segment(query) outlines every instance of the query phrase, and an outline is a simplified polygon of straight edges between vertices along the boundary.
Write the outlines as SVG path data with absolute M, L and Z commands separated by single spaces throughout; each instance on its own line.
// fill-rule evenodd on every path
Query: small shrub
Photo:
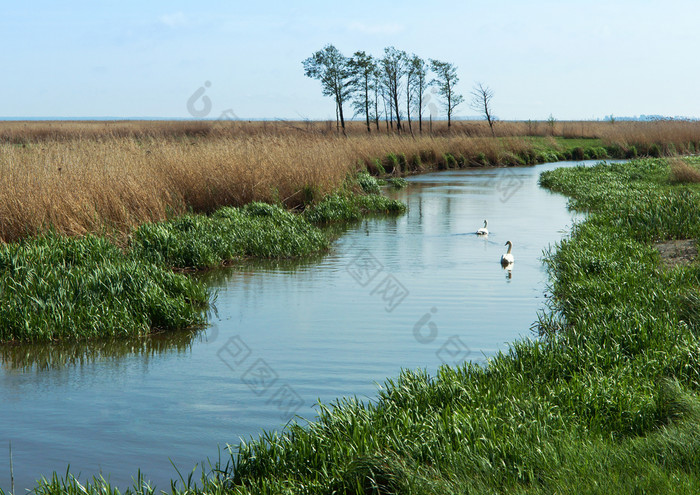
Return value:
M 360 220 L 364 214 L 375 213 L 401 213 L 405 211 L 405 205 L 399 201 L 392 200 L 380 194 L 373 194 L 349 196 L 335 193 L 327 196 L 322 202 L 304 211 L 304 215 L 306 219 L 315 224 L 326 224 L 341 221 L 353 221 Z
M 399 171 L 403 172 L 407 170 L 408 168 L 408 164 L 406 156 L 404 153 L 400 153 L 396 155 L 398 163 Z
M 375 194 L 380 192 L 380 187 L 378 183 L 376 178 L 372 177 L 369 173 L 365 172 L 361 172 L 356 175 L 356 179 L 357 183 L 360 187 L 365 193 L 375 193 Z
M 616 144 L 611 144 L 613 145 L 609 145 L 605 146 L 605 151 L 607 156 L 613 158 L 624 158 L 625 155 L 623 150 L 620 145 Z
M 511 152 L 505 151 L 507 152 L 501 152 L 498 157 L 498 163 L 503 165 L 514 166 L 519 166 L 525 164 L 523 160 L 518 156 Z
M 606 149 L 602 147 L 591 147 L 586 149 L 584 154 L 587 159 L 603 159 L 608 157 Z
M 252 216 L 267 217 L 271 217 L 285 213 L 281 207 L 261 202 L 255 202 L 245 205 L 241 210 Z
M 318 187 L 311 185 L 305 185 L 302 189 L 302 200 L 304 205 L 310 204 L 316 201 L 317 196 L 318 192 Z

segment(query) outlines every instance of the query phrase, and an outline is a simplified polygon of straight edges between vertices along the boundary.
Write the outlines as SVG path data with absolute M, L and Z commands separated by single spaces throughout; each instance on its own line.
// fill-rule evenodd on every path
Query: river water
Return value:
M 575 163 L 567 162 L 533 167 L 444 171 L 409 178 L 409 188 L 389 194 L 407 203 L 408 213 L 400 217 L 368 219 L 347 228 L 324 255 L 302 261 L 252 262 L 202 275 L 217 297 L 209 329 L 176 333 L 133 342 L 105 342 L 89 345 L 0 347 L 0 488 L 10 490 L 10 440 L 16 492 L 33 487 L 37 478 L 65 472 L 68 463 L 81 480 L 99 473 L 121 488 L 130 485 L 139 468 L 157 487 L 167 488 L 177 469 L 188 474 L 198 462 L 225 456 L 226 444 L 257 436 L 261 429 L 279 429 L 295 415 L 313 419 L 318 399 L 327 403 L 344 396 L 371 401 L 386 377 L 397 377 L 402 369 L 425 369 L 433 375 L 441 364 L 455 365 L 468 360 L 483 362 L 519 338 L 535 338 L 530 328 L 545 303 L 547 274 L 541 261 L 543 250 L 565 236 L 574 221 L 563 197 L 540 188 L 536 182 L 541 171 Z M 498 261 L 511 240 L 515 262 L 511 270 L 503 270 Z M 488 238 L 473 234 L 488 219 Z

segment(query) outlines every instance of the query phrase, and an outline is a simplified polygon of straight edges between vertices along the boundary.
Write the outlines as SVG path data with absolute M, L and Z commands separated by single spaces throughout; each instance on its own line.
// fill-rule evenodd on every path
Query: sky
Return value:
M 456 64 L 460 80 L 456 88 L 466 99 L 455 111 L 456 115 L 476 115 L 468 106 L 469 94 L 478 81 L 493 89 L 492 108 L 501 120 L 570 120 L 649 115 L 700 117 L 699 84 L 700 2 L 687 0 L 632 1 L 502 0 L 453 2 L 437 0 L 390 2 L 361 0 L 352 2 L 304 1 L 236 1 L 110 0 L 4 1 L 0 21 L 0 117 L 219 118 L 222 114 L 243 119 L 335 119 L 333 99 L 322 96 L 319 82 L 304 76 L 302 60 L 331 43 L 347 56 L 360 49 L 379 57 L 389 45 L 407 52 Z

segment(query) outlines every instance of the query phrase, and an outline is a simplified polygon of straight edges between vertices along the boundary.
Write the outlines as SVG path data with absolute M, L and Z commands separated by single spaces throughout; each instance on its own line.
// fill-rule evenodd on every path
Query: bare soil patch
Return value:
M 656 243 L 655 246 L 660 253 L 662 262 L 666 268 L 671 268 L 680 264 L 689 264 L 695 261 L 698 255 L 697 240 L 692 239 L 686 240 L 675 240 Z

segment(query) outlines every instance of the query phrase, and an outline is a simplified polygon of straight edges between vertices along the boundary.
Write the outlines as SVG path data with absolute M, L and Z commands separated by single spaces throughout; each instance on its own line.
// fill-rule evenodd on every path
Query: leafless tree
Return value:
M 479 81 L 474 87 L 471 93 L 472 97 L 470 104 L 471 108 L 481 113 L 486 118 L 493 136 L 495 137 L 494 122 L 492 111 L 491 101 L 494 95 L 493 90 L 487 86 L 485 86 Z

